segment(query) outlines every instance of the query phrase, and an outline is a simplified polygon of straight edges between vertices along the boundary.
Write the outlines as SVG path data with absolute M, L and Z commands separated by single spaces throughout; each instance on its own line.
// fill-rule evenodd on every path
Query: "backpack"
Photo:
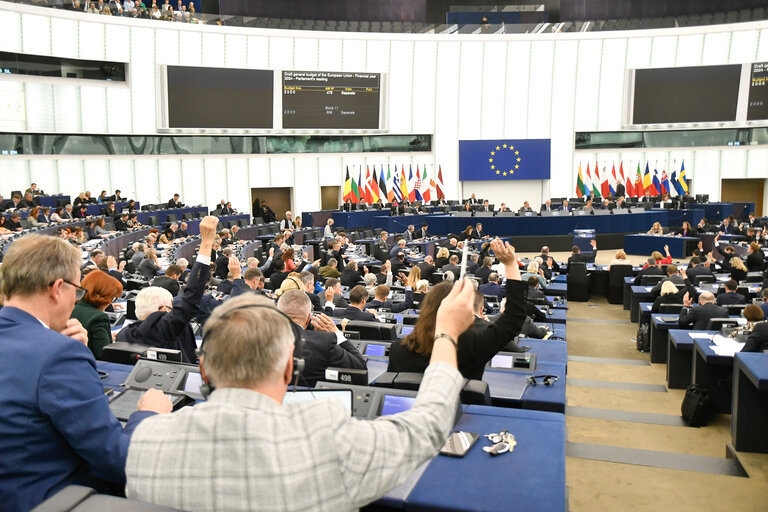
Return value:
M 707 389 L 700 385 L 693 384 L 688 387 L 681 406 L 681 414 L 684 421 L 691 427 L 698 427 L 706 424 L 709 412 L 709 395 Z
M 650 346 L 649 325 L 646 323 L 640 323 L 637 331 L 636 338 L 637 350 L 641 352 L 650 352 Z

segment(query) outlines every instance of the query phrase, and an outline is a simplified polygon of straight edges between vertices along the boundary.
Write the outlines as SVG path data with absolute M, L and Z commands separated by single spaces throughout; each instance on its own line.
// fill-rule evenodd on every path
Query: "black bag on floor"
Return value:
M 691 427 L 697 427 L 705 425 L 708 419 L 709 407 L 709 395 L 707 389 L 702 386 L 694 384 L 687 387 L 681 407 L 681 414 L 684 421 Z
M 636 338 L 637 350 L 643 352 L 650 352 L 650 346 L 649 325 L 641 322 L 639 326 L 637 331 Z

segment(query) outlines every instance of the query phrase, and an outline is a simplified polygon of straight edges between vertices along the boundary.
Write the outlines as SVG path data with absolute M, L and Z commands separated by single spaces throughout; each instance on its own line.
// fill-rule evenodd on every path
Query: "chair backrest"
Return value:
M 693 280 L 694 285 L 698 285 L 702 283 L 714 283 L 716 278 L 712 275 L 699 275 L 694 277 L 694 282 Z
M 711 330 L 718 331 L 724 327 L 729 327 L 738 325 L 737 319 L 727 318 L 712 318 L 708 320 L 705 330 Z
M 623 286 L 623 282 L 625 277 L 632 275 L 633 271 L 633 268 L 631 264 L 625 265 L 612 265 L 609 271 L 609 285 L 612 286 L 619 285 Z
M 650 285 L 654 285 L 658 283 L 662 280 L 664 276 L 658 275 L 643 275 L 641 278 L 640 284 L 644 286 Z
M 661 304 L 659 310 L 660 313 L 665 313 L 669 314 L 676 313 L 680 313 L 680 312 L 684 306 L 683 304 Z
M 393 340 L 397 339 L 397 324 L 386 324 L 375 321 L 351 321 L 347 323 L 345 330 L 360 332 L 361 339 L 378 340 Z
M 148 225 L 153 226 L 157 226 L 158 224 L 158 219 L 156 215 L 151 215 L 153 216 L 148 216 L 148 222 L 147 220 Z
M 585 281 L 587 277 L 586 263 L 582 262 L 575 262 L 570 264 L 568 271 L 567 278 L 568 283 L 573 280 L 580 280 Z
M 167 222 L 177 222 L 179 219 L 177 214 L 173 213 L 169 213 L 166 217 Z

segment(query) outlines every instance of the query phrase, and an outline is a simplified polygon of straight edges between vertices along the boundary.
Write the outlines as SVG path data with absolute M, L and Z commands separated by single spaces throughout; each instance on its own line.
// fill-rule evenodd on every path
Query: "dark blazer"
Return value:
M 444 257 L 440 257 L 435 259 L 435 268 L 437 269 L 441 269 L 445 264 L 446 266 L 449 262 L 449 258 Z
M 421 279 L 429 280 L 436 270 L 435 266 L 424 262 L 422 262 L 417 264 L 420 270 L 421 274 Z
M 351 305 L 344 308 L 336 308 L 333 313 L 333 316 L 337 318 L 346 318 L 351 320 L 372 321 L 377 321 L 376 316 L 366 311 L 363 311 L 356 307 Z
M 696 306 L 682 311 L 678 319 L 678 325 L 682 328 L 690 328 L 694 330 L 704 330 L 709 320 L 713 318 L 725 318 L 729 316 L 727 309 L 712 303 L 708 303 L 701 306 Z
M 457 279 L 459 278 L 460 270 L 460 266 L 448 263 L 440 268 L 443 273 L 450 271 L 454 273 L 454 277 Z
M 335 333 L 312 330 L 305 330 L 298 326 L 299 332 L 305 341 L 302 354 L 294 354 L 304 359 L 305 363 L 304 368 L 301 372 L 300 384 L 313 387 L 317 381 L 325 378 L 325 370 L 329 367 L 335 367 L 353 369 L 366 369 L 366 363 L 364 358 L 350 341 L 346 341 L 338 345 Z
M 170 292 L 174 297 L 178 295 L 180 290 L 180 284 L 178 280 L 164 276 L 160 276 L 151 281 L 151 286 L 158 286 L 164 288 Z
M 474 276 L 480 278 L 484 284 L 488 282 L 488 276 L 494 271 L 489 267 L 487 267 L 483 266 L 474 271 Z
M 746 300 L 745 296 L 739 293 L 735 292 L 725 292 L 720 294 L 716 298 L 716 304 L 720 306 L 729 305 L 734 305 L 745 304 Z
M 587 264 L 591 257 L 582 253 L 578 254 L 574 254 L 569 257 L 567 261 L 567 266 L 566 273 L 570 268 L 570 264 L 580 262 Z M 597 249 L 593 249 L 592 257 L 596 258 L 597 254 Z
M 695 267 L 689 266 L 686 272 L 686 274 L 691 282 L 696 276 L 709 275 L 709 276 L 713 275 L 711 269 L 707 267 L 702 264 L 700 264 Z
M 7 306 L 0 310 L 0 337 L 3 341 L 0 360 L 0 409 L 3 413 L 0 419 L 0 450 L 4 475 L 14 477 L 0 478 L 0 501 L 4 511 L 28 511 L 68 485 L 82 485 L 105 490 L 104 481 L 123 487 L 125 480 L 125 467 L 130 434 L 140 421 L 154 413 L 137 411 L 131 415 L 124 430 L 109 408 L 93 355 L 84 344 L 46 328 L 33 316 L 17 308 Z
M 747 271 L 742 270 L 735 268 L 731 268 L 730 271 L 730 277 L 738 282 L 740 282 L 746 279 L 747 275 Z
M 485 235 L 486 234 L 482 231 L 476 231 L 478 230 L 473 228 L 471 232 L 470 237 L 472 239 L 482 239 Z
M 749 272 L 759 271 L 762 272 L 765 268 L 765 260 L 761 249 L 759 251 L 748 255 L 746 259 L 746 265 Z
M 664 282 L 670 281 L 676 285 L 681 285 L 686 284 L 683 276 L 679 274 L 674 275 L 665 277 L 659 283 L 655 284 L 650 293 L 655 297 L 659 295 Z
M 313 311 L 318 312 L 324 312 L 324 297 L 321 302 L 321 298 L 317 294 L 308 292 L 307 293 L 305 289 L 306 296 L 307 295 L 311 302 Z
M 414 304 L 413 299 L 413 291 L 408 288 L 405 291 L 405 300 L 402 302 L 394 302 L 390 300 L 383 302 L 374 298 L 366 303 L 366 309 L 370 308 L 371 309 L 387 308 L 394 313 L 398 313 L 412 308 Z
M 495 322 L 468 329 L 458 338 L 458 368 L 465 378 L 481 380 L 487 362 L 519 333 L 526 317 L 524 299 L 528 284 L 515 280 L 508 280 L 506 284 L 506 309 Z M 390 349 L 388 372 L 424 372 L 429 363 L 430 355 L 424 355 L 410 351 L 403 342 L 393 342 Z
M 126 221 L 124 221 L 120 218 L 116 218 L 114 222 L 115 228 L 116 230 L 121 231 L 126 231 L 130 228 L 129 227 Z
M 760 352 L 768 349 L 768 322 L 759 322 L 756 323 L 752 332 L 749 336 L 745 345 L 740 352 Z
M 644 275 L 654 275 L 663 276 L 664 274 L 661 268 L 655 266 L 650 266 L 643 269 L 639 271 L 633 282 L 633 285 L 639 286 Z
M 502 300 L 505 294 L 504 287 L 497 283 L 487 283 L 479 286 L 478 291 L 484 295 L 495 296 L 500 300 Z
M 104 347 L 112 342 L 110 321 L 108 315 L 87 302 L 81 300 L 75 304 L 71 317 L 77 319 L 88 332 L 88 346 L 95 358 L 99 358 Z
M 363 282 L 363 278 L 362 274 L 358 271 L 350 269 L 344 269 L 341 273 L 339 280 L 342 286 L 346 286 L 351 288 L 358 284 L 360 284 Z
M 415 230 L 414 237 L 416 239 L 421 239 L 426 237 L 429 236 L 427 230 L 425 230 L 421 228 Z
M 146 258 L 142 260 L 137 269 L 138 273 L 147 278 L 153 278 L 158 275 L 158 269 L 155 265 L 154 261 Z
M 405 263 L 405 261 L 401 261 L 398 257 L 393 257 L 389 259 L 390 263 L 390 269 L 394 276 L 398 275 L 399 272 L 407 273 L 408 269 Z
M 188 322 L 197 315 L 209 274 L 209 267 L 196 260 L 191 270 L 186 287 L 181 296 L 174 300 L 174 307 L 170 312 L 158 311 L 151 314 L 144 320 L 132 323 L 120 331 L 117 336 L 117 341 L 124 341 L 164 348 L 181 350 L 184 362 L 193 364 L 197 361 L 195 336 Z
M 655 299 L 650 313 L 659 313 L 661 304 L 683 304 L 683 298 L 686 293 L 690 292 L 688 288 L 680 290 L 676 293 L 669 294 L 660 296 Z M 694 298 L 695 290 L 694 288 L 694 292 L 689 295 L 692 298 Z
M 377 259 L 383 261 L 389 258 L 389 248 L 387 244 L 384 240 L 380 239 L 373 245 L 373 252 L 372 256 Z
M 184 205 L 180 202 L 178 202 L 173 199 L 170 199 L 167 204 L 167 206 L 169 209 L 173 209 L 182 207 Z

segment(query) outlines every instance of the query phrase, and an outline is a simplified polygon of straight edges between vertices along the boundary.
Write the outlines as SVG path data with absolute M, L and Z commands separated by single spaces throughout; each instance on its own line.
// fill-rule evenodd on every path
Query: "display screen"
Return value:
M 382 416 L 395 414 L 409 410 L 413 405 L 416 399 L 415 397 L 409 397 L 394 395 L 385 395 L 383 401 L 381 412 Z
M 511 369 L 513 366 L 513 357 L 504 355 L 495 355 L 491 360 L 490 366 L 496 368 L 506 368 Z
M 633 115 L 632 124 L 648 124 L 735 121 L 738 100 L 741 71 L 741 64 L 730 65 L 648 69 L 639 69 L 635 71 Z
M 352 412 L 352 390 L 348 389 L 342 389 L 340 390 L 299 390 L 286 392 L 283 399 L 283 404 L 289 404 L 307 402 L 317 400 L 328 400 L 332 399 L 340 401 L 351 416 Z
M 200 394 L 200 389 L 203 383 L 203 381 L 200 372 L 188 372 L 187 375 L 184 386 L 184 391 L 189 393 Z
M 283 71 L 282 80 L 282 109 L 283 129 L 379 129 L 380 94 L 380 73 L 374 73 L 302 71 Z
M 167 99 L 169 128 L 252 129 L 273 129 L 273 106 L 274 72 L 270 70 L 167 66 Z
M 747 120 L 761 120 L 768 119 L 768 61 L 761 63 L 753 63 L 751 67 L 751 76 L 749 90 L 749 100 L 747 114 Z
M 406 336 L 412 333 L 414 329 L 414 325 L 403 325 L 402 327 L 401 334 L 402 336 Z
M 365 355 L 374 356 L 379 356 L 383 357 L 386 353 L 386 346 L 382 345 L 368 344 L 365 350 Z

